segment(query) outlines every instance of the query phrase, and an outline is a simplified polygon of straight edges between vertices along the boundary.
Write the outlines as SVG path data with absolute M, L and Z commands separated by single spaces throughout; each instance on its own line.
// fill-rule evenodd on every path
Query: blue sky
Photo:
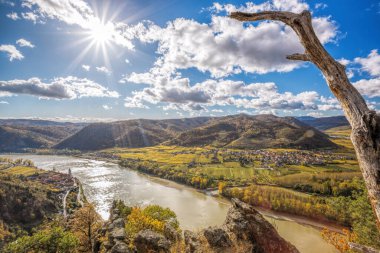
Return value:
M 364 0 L 331 1 L 273 0 L 247 2 L 190 0 L 174 1 L 153 0 L 147 1 L 127 0 L 94 1 L 70 0 L 26 0 L 22 1 L 0 0 L 0 118 L 40 118 L 76 121 L 111 120 L 134 118 L 173 118 L 204 115 L 220 116 L 229 114 L 244 113 L 254 114 L 271 113 L 282 116 L 325 116 L 342 114 L 339 104 L 332 95 L 319 71 L 312 64 L 287 61 L 285 55 L 302 52 L 302 47 L 293 31 L 279 23 L 269 22 L 242 24 L 227 17 L 229 12 L 238 10 L 249 12 L 268 10 L 281 10 L 299 12 L 305 9 L 312 11 L 314 27 L 321 41 L 332 55 L 347 67 L 347 73 L 355 87 L 364 95 L 372 109 L 380 109 L 380 39 L 380 1 Z

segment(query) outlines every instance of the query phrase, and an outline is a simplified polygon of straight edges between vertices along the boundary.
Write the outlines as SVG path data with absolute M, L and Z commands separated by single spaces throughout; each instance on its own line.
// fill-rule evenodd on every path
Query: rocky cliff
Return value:
M 264 219 L 262 215 L 251 206 L 236 199 L 231 200 L 233 204 L 228 213 L 226 219 L 223 225 L 218 227 L 209 227 L 198 232 L 184 231 L 183 237 L 169 226 L 165 227 L 163 235 L 150 230 L 143 230 L 138 233 L 133 242 L 128 241 L 124 228 L 124 221 L 119 215 L 119 210 L 113 208 L 110 220 L 104 229 L 104 234 L 107 235 L 107 240 L 103 244 L 104 249 L 109 253 L 139 252 L 137 253 L 154 252 L 164 253 L 171 252 L 206 253 L 212 252 L 219 253 L 235 252 L 274 253 L 295 253 L 299 251 L 291 244 L 279 236 L 279 235 L 272 225 Z

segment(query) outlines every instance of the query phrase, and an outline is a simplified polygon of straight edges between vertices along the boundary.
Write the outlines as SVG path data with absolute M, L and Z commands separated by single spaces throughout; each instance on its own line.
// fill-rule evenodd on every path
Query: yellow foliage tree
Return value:
M 86 252 L 93 252 L 97 236 L 100 229 L 102 225 L 102 221 L 100 216 L 95 210 L 94 206 L 91 204 L 86 204 L 85 206 L 79 209 L 74 213 L 73 217 L 70 222 L 70 228 L 73 233 L 77 236 L 80 242 L 81 248 Z

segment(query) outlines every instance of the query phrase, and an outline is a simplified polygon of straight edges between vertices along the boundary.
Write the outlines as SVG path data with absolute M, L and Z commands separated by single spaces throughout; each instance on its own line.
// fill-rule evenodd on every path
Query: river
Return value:
M 129 169 L 123 168 L 113 163 L 108 162 L 64 156 L 39 155 L 21 154 L 15 154 L 11 155 L 0 155 L 14 159 L 19 158 L 32 160 L 37 167 L 47 170 L 53 170 L 67 174 L 69 167 L 73 175 L 81 181 L 85 195 L 90 202 L 94 203 L 98 212 L 104 219 L 108 219 L 110 206 L 113 199 L 121 199 L 128 205 L 140 205 L 157 204 L 171 209 L 176 213 L 182 229 L 197 230 L 208 226 L 221 225 L 223 222 L 230 204 L 227 200 L 216 198 L 199 192 L 192 188 L 169 181 L 145 175 Z M 281 236 L 297 247 L 302 253 L 333 253 L 337 252 L 334 247 L 325 242 L 321 237 L 319 230 L 311 226 L 297 223 L 293 220 L 279 216 L 272 216 L 264 215 L 276 228 Z

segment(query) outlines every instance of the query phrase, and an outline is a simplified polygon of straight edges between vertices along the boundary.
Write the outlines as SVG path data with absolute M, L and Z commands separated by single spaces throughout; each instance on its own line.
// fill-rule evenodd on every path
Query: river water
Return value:
M 113 199 L 121 199 L 128 205 L 140 205 L 157 204 L 171 209 L 176 213 L 182 229 L 197 230 L 208 226 L 221 225 L 223 222 L 230 204 L 227 200 L 221 199 L 206 195 L 197 191 L 192 188 L 169 181 L 145 175 L 132 170 L 120 167 L 116 164 L 102 161 L 63 156 L 38 155 L 20 154 L 2 155 L 13 159 L 20 158 L 28 159 L 32 160 L 37 167 L 47 170 L 53 170 L 67 174 L 69 167 L 73 175 L 81 181 L 85 195 L 90 202 L 94 203 L 98 212 L 104 219 L 108 219 L 110 206 Z M 278 217 L 273 217 L 265 216 L 276 228 L 281 236 L 293 244 L 303 253 L 333 253 L 337 252 L 334 247 L 326 243 L 321 237 L 319 230 L 311 226 L 300 224 L 290 219 L 285 219 Z

